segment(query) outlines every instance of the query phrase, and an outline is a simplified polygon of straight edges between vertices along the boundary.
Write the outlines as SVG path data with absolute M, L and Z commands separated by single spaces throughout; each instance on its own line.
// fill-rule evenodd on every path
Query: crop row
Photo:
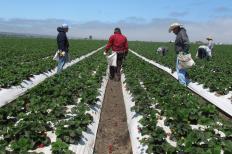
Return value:
M 55 39 L 51 39 L 29 38 L 1 38 L 0 41 L 1 50 L 0 51 L 1 56 L 0 67 L 1 74 L 0 75 L 0 88 L 7 88 L 11 86 L 19 85 L 24 79 L 27 79 L 33 75 L 34 75 L 49 71 L 56 67 L 56 63 L 52 58 L 57 50 L 56 41 Z M 84 40 L 70 40 L 70 59 L 74 59 L 90 52 L 95 49 L 99 48 L 100 46 L 104 45 L 104 41 Z
M 232 91 L 232 85 L 229 83 L 232 83 L 232 70 L 230 66 L 232 65 L 232 58 L 231 49 L 232 47 L 229 45 L 219 45 L 215 46 L 213 53 L 213 56 L 209 61 L 207 60 L 196 59 L 195 56 L 197 51 L 198 45 L 196 44 L 191 44 L 190 53 L 191 51 L 192 56 L 196 63 L 196 66 L 191 69 L 189 69 L 190 78 L 191 78 L 193 82 L 197 82 L 205 85 L 203 86 L 211 89 L 210 90 L 210 91 L 219 93 L 219 94 L 223 95 L 228 94 L 229 91 Z M 174 49 L 174 44 L 172 43 L 162 43 L 142 42 L 131 42 L 130 47 L 138 53 L 147 58 L 153 60 L 170 68 L 175 71 L 175 61 L 176 57 Z M 169 48 L 169 50 L 166 56 L 162 56 L 162 55 L 156 53 L 156 49 L 161 46 L 165 46 Z
M 58 140 L 54 143 L 52 143 L 52 147 L 53 153 L 67 153 L 68 149 L 68 144 L 77 144 L 83 131 L 87 130 L 87 125 L 92 122 L 92 116 L 86 112 L 98 101 L 97 96 L 99 96 L 99 89 L 101 85 L 102 78 L 105 74 L 107 65 L 104 58 L 101 53 L 96 53 L 90 57 L 71 67 L 63 71 L 60 75 L 56 75 L 46 80 L 41 84 L 34 88 L 30 91 L 13 102 L 1 108 L 0 109 L 0 132 L 1 136 L 0 143 L 0 151 L 3 152 L 12 150 L 17 153 L 27 153 L 28 150 L 33 150 L 40 147 L 51 145 L 51 141 L 48 134 L 54 131 Z
M 126 76 L 126 81 L 127 87 L 132 94 L 135 105 L 132 109 L 144 117 L 139 122 L 143 125 L 139 129 L 144 138 L 141 141 L 141 143 L 148 145 L 147 153 L 176 153 L 180 152 L 201 154 L 202 153 L 206 153 L 219 154 L 223 149 L 225 153 L 232 153 L 232 144 L 231 140 L 232 136 L 232 124 L 231 120 L 221 116 L 217 109 L 214 106 L 203 100 L 181 85 L 167 74 L 151 65 L 143 61 L 134 55 L 130 53 L 125 63 L 124 72 Z M 166 133 L 162 127 L 157 122 L 165 119 L 164 125 L 170 129 L 171 133 Z M 171 141 L 176 143 L 176 146 L 172 145 L 166 141 L 167 137 L 169 137 Z

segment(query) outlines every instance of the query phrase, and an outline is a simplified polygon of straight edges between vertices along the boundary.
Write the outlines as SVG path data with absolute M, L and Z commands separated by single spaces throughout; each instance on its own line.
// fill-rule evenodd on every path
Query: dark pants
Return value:
M 200 59 L 207 58 L 207 53 L 205 49 L 201 48 L 199 48 L 198 51 L 198 56 Z
M 121 69 L 123 60 L 125 56 L 125 53 L 117 53 L 117 66 L 116 67 L 112 66 L 110 66 L 110 78 L 113 79 L 114 78 L 120 80 L 121 78 Z
M 165 49 L 163 50 L 162 51 L 162 56 L 165 56 L 167 52 Z

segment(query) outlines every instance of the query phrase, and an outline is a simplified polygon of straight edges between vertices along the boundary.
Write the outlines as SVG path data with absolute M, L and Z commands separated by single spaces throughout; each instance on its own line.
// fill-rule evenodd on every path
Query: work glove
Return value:
M 60 55 L 63 57 L 64 55 L 65 57 L 65 52 L 63 50 Z
M 107 57 L 108 53 L 106 51 L 103 53 L 105 57 L 106 55 Z
M 65 52 L 60 50 L 58 54 L 59 54 L 60 57 L 64 57 L 65 56 Z

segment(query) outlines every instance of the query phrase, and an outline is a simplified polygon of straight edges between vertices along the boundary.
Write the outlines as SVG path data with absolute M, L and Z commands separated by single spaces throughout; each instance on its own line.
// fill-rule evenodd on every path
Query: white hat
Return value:
M 69 28 L 68 24 L 64 24 L 66 23 L 62 24 L 62 28 L 67 28 L 68 29 Z
M 173 31 L 174 28 L 179 27 L 183 27 L 183 25 L 179 23 L 176 22 L 176 23 L 171 24 L 169 28 L 169 33 Z
M 213 40 L 214 39 L 210 36 L 209 36 L 205 39 L 209 40 Z

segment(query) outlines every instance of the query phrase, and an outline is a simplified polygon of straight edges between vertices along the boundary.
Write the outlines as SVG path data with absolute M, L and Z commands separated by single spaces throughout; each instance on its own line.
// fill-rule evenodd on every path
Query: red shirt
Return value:
M 108 43 L 105 50 L 106 50 L 107 53 L 110 49 L 112 46 L 112 50 L 116 52 L 127 52 L 128 50 L 128 45 L 127 38 L 123 35 L 120 33 L 114 33 L 114 35 L 112 35 L 109 39 Z

